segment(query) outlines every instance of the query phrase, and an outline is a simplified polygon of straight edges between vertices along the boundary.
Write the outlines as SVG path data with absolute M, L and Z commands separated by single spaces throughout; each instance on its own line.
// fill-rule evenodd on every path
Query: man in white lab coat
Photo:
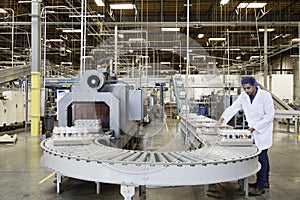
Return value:
M 261 152 L 259 155 L 259 161 L 261 165 L 261 169 L 257 174 L 257 178 L 256 183 L 248 185 L 251 187 L 255 187 L 255 189 L 248 194 L 254 196 L 260 195 L 266 192 L 265 191 L 264 188 L 269 188 L 269 174 L 270 166 L 269 168 L 268 150 L 272 145 L 273 122 L 274 116 L 274 106 L 271 94 L 268 92 L 259 88 L 256 81 L 254 77 L 248 76 L 243 78 L 241 82 L 244 90 L 233 103 L 233 104 L 226 109 L 218 121 L 215 127 L 217 127 L 224 122 L 227 123 L 238 111 L 242 110 L 244 111 L 249 128 L 249 131 L 253 133 L 255 145 L 258 147 Z

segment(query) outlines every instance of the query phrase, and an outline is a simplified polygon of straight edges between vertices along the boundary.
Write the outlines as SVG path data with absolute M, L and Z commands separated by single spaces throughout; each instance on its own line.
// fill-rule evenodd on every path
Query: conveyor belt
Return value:
M 152 164 L 159 165 L 189 164 L 193 163 L 196 164 L 201 164 L 204 162 L 210 163 L 227 162 L 231 162 L 240 161 L 241 159 L 245 159 L 250 158 L 257 153 L 257 149 L 249 147 L 232 147 L 228 148 L 224 147 L 218 145 L 207 148 L 203 148 L 192 151 L 178 152 L 158 152 L 142 151 L 126 150 L 110 147 L 105 146 L 101 144 L 80 145 L 60 146 L 53 146 L 53 139 L 49 139 L 42 143 L 42 147 L 44 150 L 59 156 L 78 159 L 98 161 L 105 162 L 114 162 L 126 164 L 147 164 L 151 157 Z
M 1 69 L 0 72 L 0 84 L 2 84 L 13 80 L 20 79 L 18 78 L 22 77 L 30 75 L 31 70 L 30 66 L 18 66 L 16 67 L 4 69 Z
M 97 183 L 102 182 L 117 184 L 121 184 L 121 192 L 124 196 L 124 189 L 128 193 L 127 189 L 140 185 L 149 187 L 166 186 L 201 185 L 244 179 L 254 174 L 259 170 L 260 166 L 258 162 L 258 150 L 255 146 L 235 147 L 227 147 L 218 145 L 218 137 L 215 135 L 207 135 L 200 133 L 196 133 L 197 127 L 192 125 L 195 123 L 189 121 L 188 125 L 188 129 L 190 133 L 189 139 L 202 141 L 205 143 L 203 148 L 187 151 L 173 151 L 169 152 L 125 150 L 103 145 L 97 142 L 97 138 L 92 144 L 84 145 L 56 146 L 53 143 L 53 139 L 47 139 L 40 144 L 43 150 L 42 163 L 52 171 L 56 172 L 58 179 L 62 175 L 79 179 L 93 181 Z M 60 181 L 57 182 L 57 192 L 59 192 L 59 185 Z

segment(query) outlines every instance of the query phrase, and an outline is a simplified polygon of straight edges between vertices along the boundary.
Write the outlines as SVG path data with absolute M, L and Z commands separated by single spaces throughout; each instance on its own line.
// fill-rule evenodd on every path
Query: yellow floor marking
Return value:
M 165 121 L 165 124 L 167 132 L 169 132 L 169 129 L 167 123 Z
M 39 184 L 41 184 L 46 181 L 50 178 L 56 174 L 54 172 L 52 173 L 40 181 Z

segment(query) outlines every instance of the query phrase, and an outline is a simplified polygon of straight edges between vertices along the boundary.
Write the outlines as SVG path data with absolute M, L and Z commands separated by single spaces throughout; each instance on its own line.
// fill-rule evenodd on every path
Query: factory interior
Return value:
M 11 200 L 59 199 L 148 200 L 257 199 L 281 199 L 298 200 L 300 195 L 300 136 L 299 129 L 300 105 L 300 0 L 295 0 L 0 0 L 0 199 Z M 261 165 L 258 160 L 261 150 L 256 146 L 254 135 L 251 131 L 244 110 L 240 110 L 226 123 L 216 126 L 217 122 L 226 108 L 232 105 L 243 91 L 241 80 L 247 76 L 255 77 L 258 88 L 268 92 L 272 98 L 274 110 L 272 145 L 268 151 L 270 163 L 270 182 L 261 195 L 251 195 L 250 183 L 254 183 Z

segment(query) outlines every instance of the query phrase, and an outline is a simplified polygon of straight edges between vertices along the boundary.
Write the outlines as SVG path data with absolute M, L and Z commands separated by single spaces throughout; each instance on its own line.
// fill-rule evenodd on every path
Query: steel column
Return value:
M 41 26 L 40 11 L 41 13 L 40 7 L 41 1 L 37 0 L 33 0 L 31 4 L 32 6 L 32 28 L 31 33 L 32 45 L 32 50 L 31 54 L 32 56 L 31 79 L 31 136 L 36 136 L 40 135 L 40 76 L 41 54 Z

